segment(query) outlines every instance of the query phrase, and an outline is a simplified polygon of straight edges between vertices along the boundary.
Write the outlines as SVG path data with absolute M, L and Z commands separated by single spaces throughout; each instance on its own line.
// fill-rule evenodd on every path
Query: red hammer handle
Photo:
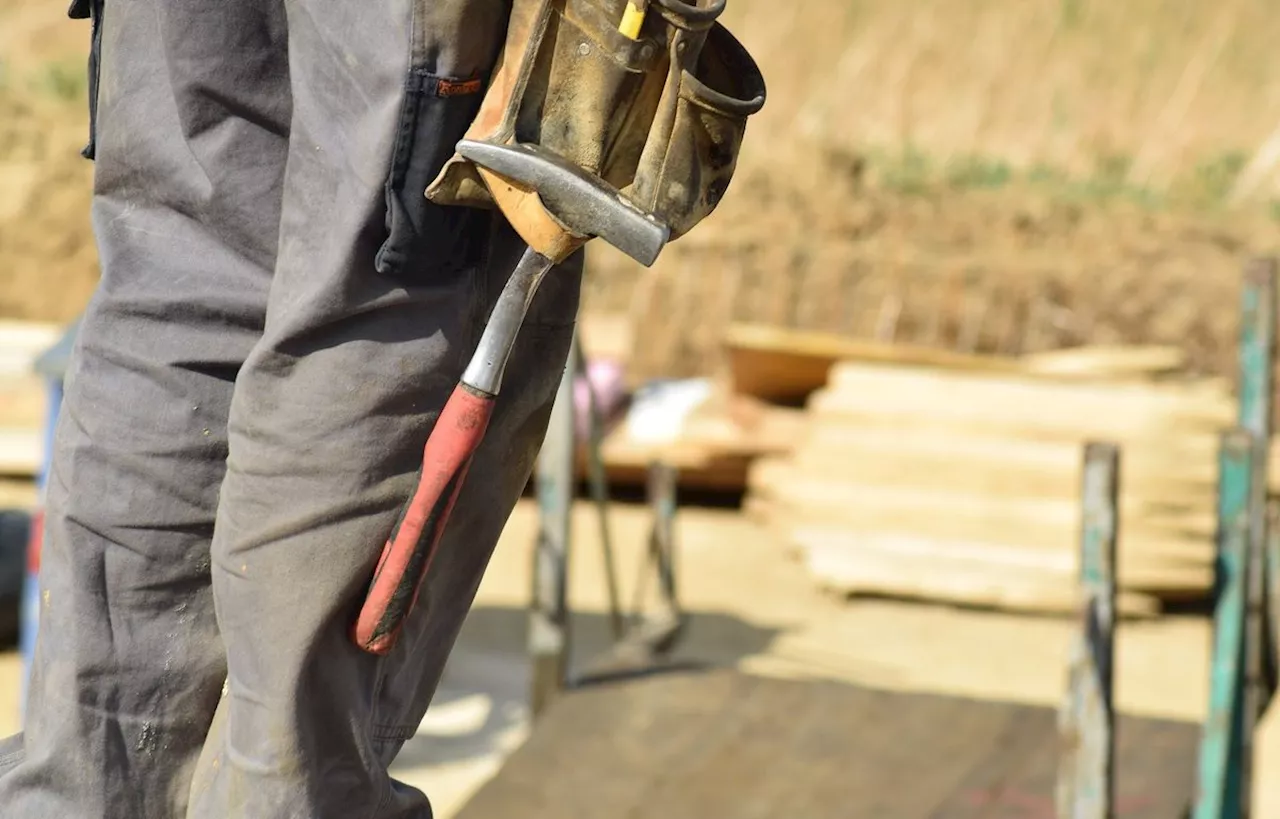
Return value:
M 402 510 L 398 521 L 385 545 L 353 632 L 355 644 L 370 653 L 385 654 L 393 647 L 405 618 L 413 607 L 475 452 L 486 431 L 495 401 L 493 396 L 460 383 L 452 393 L 424 447 L 422 470 L 416 490 Z

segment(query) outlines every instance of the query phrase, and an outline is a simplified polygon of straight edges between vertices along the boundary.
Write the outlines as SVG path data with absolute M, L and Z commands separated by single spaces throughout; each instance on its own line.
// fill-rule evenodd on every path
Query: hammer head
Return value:
M 475 140 L 463 140 L 457 144 L 457 153 L 471 162 L 535 192 L 546 210 L 572 232 L 584 237 L 598 237 L 647 267 L 651 266 L 668 240 L 670 229 L 660 221 L 631 203 L 617 190 L 603 180 L 548 150 L 532 144 L 501 145 Z

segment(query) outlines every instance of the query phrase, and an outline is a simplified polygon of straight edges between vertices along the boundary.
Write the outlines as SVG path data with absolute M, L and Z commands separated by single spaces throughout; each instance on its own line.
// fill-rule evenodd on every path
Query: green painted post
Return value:
M 1085 445 L 1083 469 L 1080 579 L 1082 596 L 1080 629 L 1073 643 L 1068 675 L 1067 695 L 1059 714 L 1059 732 L 1062 750 L 1057 787 L 1057 816 L 1061 819 L 1112 819 L 1114 799 L 1114 718 L 1113 695 L 1116 580 L 1115 576 L 1118 524 L 1119 449 L 1115 444 L 1095 442 Z
M 1269 447 L 1273 427 L 1277 316 L 1277 264 L 1275 258 L 1260 258 L 1252 261 L 1246 269 L 1242 291 L 1239 360 L 1239 425 L 1252 432 L 1264 443 L 1258 463 L 1251 514 L 1253 523 L 1249 562 L 1254 575 L 1247 593 L 1246 656 L 1246 675 L 1251 682 L 1242 713 L 1246 723 L 1241 726 L 1242 740 L 1248 742 L 1254 725 L 1266 709 L 1274 692 L 1274 673 L 1277 666 L 1276 637 L 1280 632 L 1279 608 L 1280 595 L 1280 541 L 1273 537 L 1266 508 Z
M 1208 716 L 1203 729 L 1198 770 L 1198 780 L 1193 819 L 1241 819 L 1248 815 L 1248 798 L 1242 791 L 1242 762 L 1237 728 L 1244 705 L 1241 694 L 1245 683 L 1244 648 L 1247 580 L 1251 533 L 1250 521 L 1256 460 L 1260 449 L 1252 432 L 1237 427 L 1222 434 L 1219 458 L 1217 553 L 1217 583 Z
M 1275 623 L 1269 623 L 1268 584 L 1271 542 L 1266 511 L 1269 444 L 1272 432 L 1276 325 L 1276 260 L 1264 258 L 1251 261 L 1245 272 L 1241 298 L 1239 362 L 1239 426 L 1252 433 L 1257 444 L 1252 463 L 1253 474 L 1249 504 L 1249 535 L 1244 606 L 1243 669 L 1233 742 L 1243 816 L 1248 814 L 1252 791 L 1254 735 L 1256 725 L 1269 704 L 1272 691 L 1265 679 L 1265 669 L 1272 665 L 1274 644 L 1270 637 Z
M 1270 437 L 1272 425 L 1273 391 L 1273 367 L 1275 355 L 1276 313 L 1276 263 L 1273 258 L 1254 260 L 1246 270 L 1241 297 L 1239 415 L 1239 426 L 1266 440 Z
M 1280 588 L 1277 584 L 1280 580 L 1280 498 L 1268 496 L 1266 506 L 1266 518 L 1267 522 L 1264 601 L 1266 607 L 1264 625 L 1263 684 L 1272 698 L 1280 684 Z

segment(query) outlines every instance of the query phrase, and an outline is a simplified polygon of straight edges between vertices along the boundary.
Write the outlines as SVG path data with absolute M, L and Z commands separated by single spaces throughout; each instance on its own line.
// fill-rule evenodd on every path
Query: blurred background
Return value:
M 633 592 L 656 514 L 645 501 L 646 466 L 658 458 L 680 470 L 675 532 L 682 603 L 691 618 L 674 655 L 773 679 L 805 680 L 1052 709 L 1062 702 L 1075 618 L 1081 444 L 1099 438 L 1123 445 L 1117 704 L 1131 715 L 1197 726 L 1209 708 L 1217 434 L 1237 417 L 1241 286 L 1249 260 L 1275 252 L 1280 215 L 1280 17 L 1266 0 L 912 0 L 730 0 L 722 20 L 760 62 L 769 101 L 750 122 L 736 177 L 717 212 L 645 270 L 602 244 L 592 244 L 580 335 L 588 363 L 578 382 L 595 388 L 607 417 L 602 455 L 612 494 L 608 520 L 625 593 Z M 5 0 L 0 5 L 0 343 L 0 505 L 10 510 L 8 540 L 0 545 L 0 636 L 0 735 L 18 727 L 21 662 L 16 639 L 27 512 L 36 509 L 48 391 L 29 366 L 81 312 L 97 281 L 97 259 L 89 218 L 92 165 L 78 154 L 87 137 L 87 21 L 67 20 L 63 3 Z M 401 775 L 431 792 L 441 817 L 452 816 L 534 732 L 527 646 L 533 545 L 544 517 L 531 490 L 512 518 L 430 715 L 399 761 Z M 580 494 L 573 508 L 570 590 L 575 658 L 594 657 L 611 645 L 601 534 L 590 503 Z M 1266 717 L 1257 736 L 1256 816 L 1280 816 L 1280 734 Z M 1181 739 L 1186 754 L 1160 775 L 1189 784 L 1195 739 Z

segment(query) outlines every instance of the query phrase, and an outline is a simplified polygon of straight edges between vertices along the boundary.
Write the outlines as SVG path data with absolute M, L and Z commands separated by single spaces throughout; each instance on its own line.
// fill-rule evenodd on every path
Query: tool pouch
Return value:
M 514 0 L 503 54 L 466 138 L 500 144 L 537 144 L 594 173 L 668 226 L 674 240 L 712 212 L 726 191 L 734 171 L 748 117 L 762 108 L 766 92 L 762 75 L 746 49 L 717 21 L 726 0 L 651 0 L 643 25 L 634 39 L 618 31 L 628 0 Z M 425 195 L 435 203 L 487 207 L 495 203 L 472 164 L 455 154 L 428 188 Z

